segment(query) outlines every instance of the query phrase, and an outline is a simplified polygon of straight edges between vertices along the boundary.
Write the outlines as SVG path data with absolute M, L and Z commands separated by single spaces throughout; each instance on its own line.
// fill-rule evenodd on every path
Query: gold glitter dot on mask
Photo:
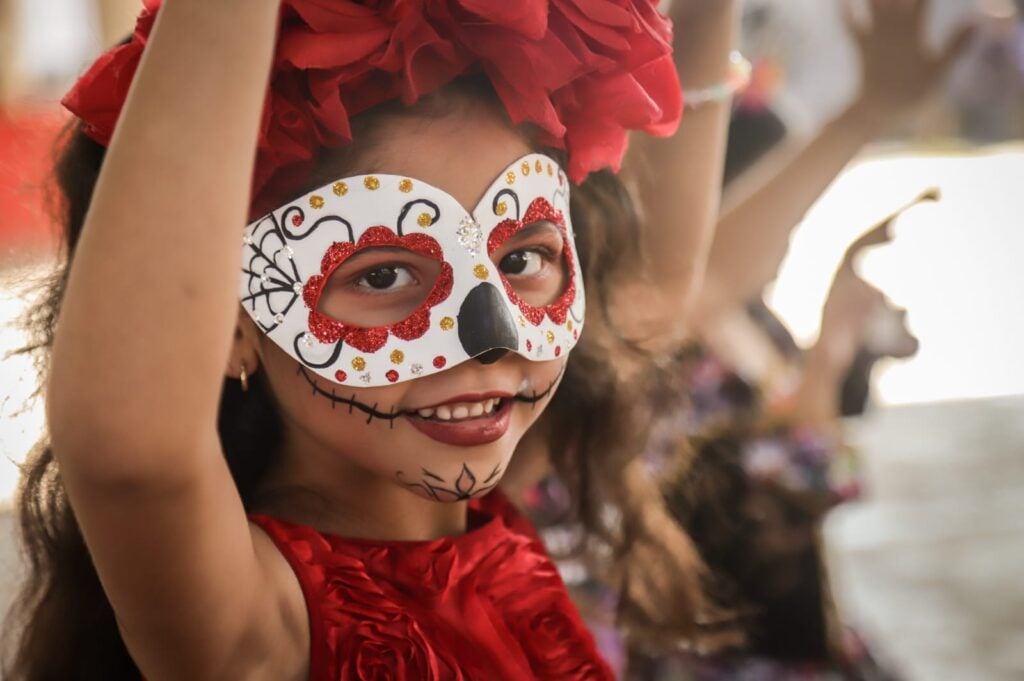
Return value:
M 310 206 L 314 209 L 318 210 L 322 208 L 325 204 L 323 197 L 317 195 L 313 195 L 309 200 Z
M 573 329 L 573 323 L 571 319 L 567 321 L 566 326 L 566 327 L 568 331 L 572 331 Z
M 353 368 L 357 371 L 363 371 L 366 366 L 366 362 L 364 358 L 360 357 L 357 357 L 352 360 L 351 364 Z
M 483 264 L 479 264 L 474 267 L 473 271 L 475 276 L 479 279 L 483 280 L 488 278 L 489 274 L 488 270 Z
M 521 171 L 524 176 L 528 176 L 530 172 L 530 165 L 528 161 L 524 161 L 521 165 Z
M 554 170 L 552 164 L 548 163 L 547 168 L 547 172 L 549 176 L 553 176 L 554 172 Z
M 394 364 L 399 365 L 403 363 L 405 358 L 404 352 L 396 349 L 390 355 L 390 361 Z
M 455 320 L 451 317 L 447 316 L 440 321 L 440 328 L 445 331 L 449 331 L 454 328 L 455 324 Z
M 543 172 L 543 165 L 541 161 L 537 160 L 535 164 L 535 169 L 538 174 L 539 174 Z
M 547 340 L 549 344 L 553 344 L 555 340 L 555 336 L 554 332 L 550 331 L 548 331 L 546 335 Z
M 526 324 L 526 321 L 524 317 L 520 316 L 519 316 L 517 321 L 518 321 L 519 326 L 525 328 Z
M 498 203 L 495 209 L 495 213 L 499 216 L 503 216 L 507 211 L 508 207 L 507 202 L 502 201 Z
M 510 185 L 514 184 L 516 179 L 516 175 L 514 171 L 509 171 L 505 177 L 506 183 Z
M 418 214 L 417 221 L 418 225 L 425 228 L 431 226 L 433 219 L 432 214 L 425 212 Z
M 380 186 L 380 180 L 375 176 L 366 176 L 363 181 L 365 188 L 371 191 L 377 190 Z
M 413 187 L 413 182 L 409 179 L 402 179 L 399 183 L 398 187 L 400 191 L 404 193 L 408 193 L 412 191 Z
M 346 195 L 348 191 L 348 185 L 344 182 L 336 182 L 333 186 L 333 190 L 334 194 L 340 197 Z

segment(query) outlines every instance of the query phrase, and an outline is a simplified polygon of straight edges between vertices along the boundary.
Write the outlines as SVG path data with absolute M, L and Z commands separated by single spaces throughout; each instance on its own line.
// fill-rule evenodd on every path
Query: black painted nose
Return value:
M 475 287 L 467 296 L 460 308 L 458 316 L 458 329 L 460 342 L 467 355 L 485 364 L 490 364 L 500 360 L 508 351 L 518 349 L 519 345 L 517 328 L 505 301 L 496 287 L 489 283 L 484 282 Z
M 509 350 L 502 348 L 497 348 L 485 352 L 482 354 L 475 357 L 474 359 L 482 364 L 487 365 L 495 363 L 508 354 Z

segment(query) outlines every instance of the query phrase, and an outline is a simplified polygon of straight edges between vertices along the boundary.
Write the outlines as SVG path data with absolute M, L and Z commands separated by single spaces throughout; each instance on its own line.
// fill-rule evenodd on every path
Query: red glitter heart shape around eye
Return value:
M 568 237 L 564 216 L 561 211 L 556 210 L 544 197 L 538 197 L 531 202 L 522 220 L 507 219 L 499 223 L 492 231 L 488 239 L 488 253 L 492 254 L 508 240 L 525 228 L 539 221 L 549 221 L 557 226 L 562 235 L 564 246 L 563 251 L 568 274 L 568 282 L 565 290 L 558 300 L 548 305 L 540 307 L 531 305 L 519 296 L 503 274 L 502 279 L 507 294 L 512 302 L 517 305 L 527 320 L 535 326 L 540 325 L 545 315 L 558 325 L 565 324 L 569 309 L 575 300 L 577 276 L 573 261 L 572 241 Z
M 418 233 L 399 236 L 386 227 L 378 226 L 367 229 L 355 244 L 347 242 L 336 242 L 329 247 L 322 258 L 320 274 L 310 277 L 303 289 L 303 299 L 309 311 L 308 327 L 310 332 L 322 343 L 334 343 L 343 341 L 362 352 L 373 353 L 383 347 L 392 333 L 403 340 L 413 340 L 425 334 L 430 325 L 430 310 L 450 296 L 453 283 L 453 272 L 450 264 L 444 261 L 443 250 L 436 240 L 426 234 Z M 395 324 L 369 328 L 348 324 L 331 318 L 319 311 L 319 302 L 324 286 L 335 270 L 350 258 L 366 249 L 382 247 L 402 248 L 439 262 L 442 268 L 432 289 L 421 305 L 407 318 Z

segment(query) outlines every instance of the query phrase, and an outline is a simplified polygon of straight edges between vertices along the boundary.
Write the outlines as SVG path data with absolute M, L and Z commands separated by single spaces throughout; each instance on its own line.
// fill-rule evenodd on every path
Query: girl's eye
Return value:
M 514 275 L 529 276 L 537 274 L 541 271 L 544 263 L 542 255 L 536 251 L 530 250 L 522 250 L 513 252 L 504 257 L 499 264 L 500 271 L 506 274 Z
M 417 282 L 408 268 L 394 265 L 386 265 L 373 269 L 366 273 L 356 282 L 356 286 L 381 291 L 404 287 Z

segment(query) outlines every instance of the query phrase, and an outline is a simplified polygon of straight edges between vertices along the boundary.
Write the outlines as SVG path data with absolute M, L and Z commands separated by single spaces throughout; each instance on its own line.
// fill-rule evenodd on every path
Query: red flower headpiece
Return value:
M 284 192 L 293 190 L 283 170 L 295 170 L 313 159 L 318 149 L 351 143 L 350 117 L 396 97 L 408 105 L 465 73 L 478 69 L 486 73 L 514 123 L 531 122 L 540 128 L 541 143 L 568 150 L 568 173 L 573 182 L 581 182 L 589 172 L 609 166 L 617 170 L 627 148 L 627 130 L 636 129 L 660 136 L 674 133 L 682 112 L 681 92 L 671 56 L 671 23 L 657 11 L 655 0 L 322 0 L 283 0 L 281 28 L 271 84 L 260 133 L 254 188 L 256 195 L 271 186 Z M 161 0 L 146 0 L 131 42 L 103 54 L 62 101 L 69 110 L 85 121 L 87 134 L 101 144 L 108 144 L 153 25 Z

